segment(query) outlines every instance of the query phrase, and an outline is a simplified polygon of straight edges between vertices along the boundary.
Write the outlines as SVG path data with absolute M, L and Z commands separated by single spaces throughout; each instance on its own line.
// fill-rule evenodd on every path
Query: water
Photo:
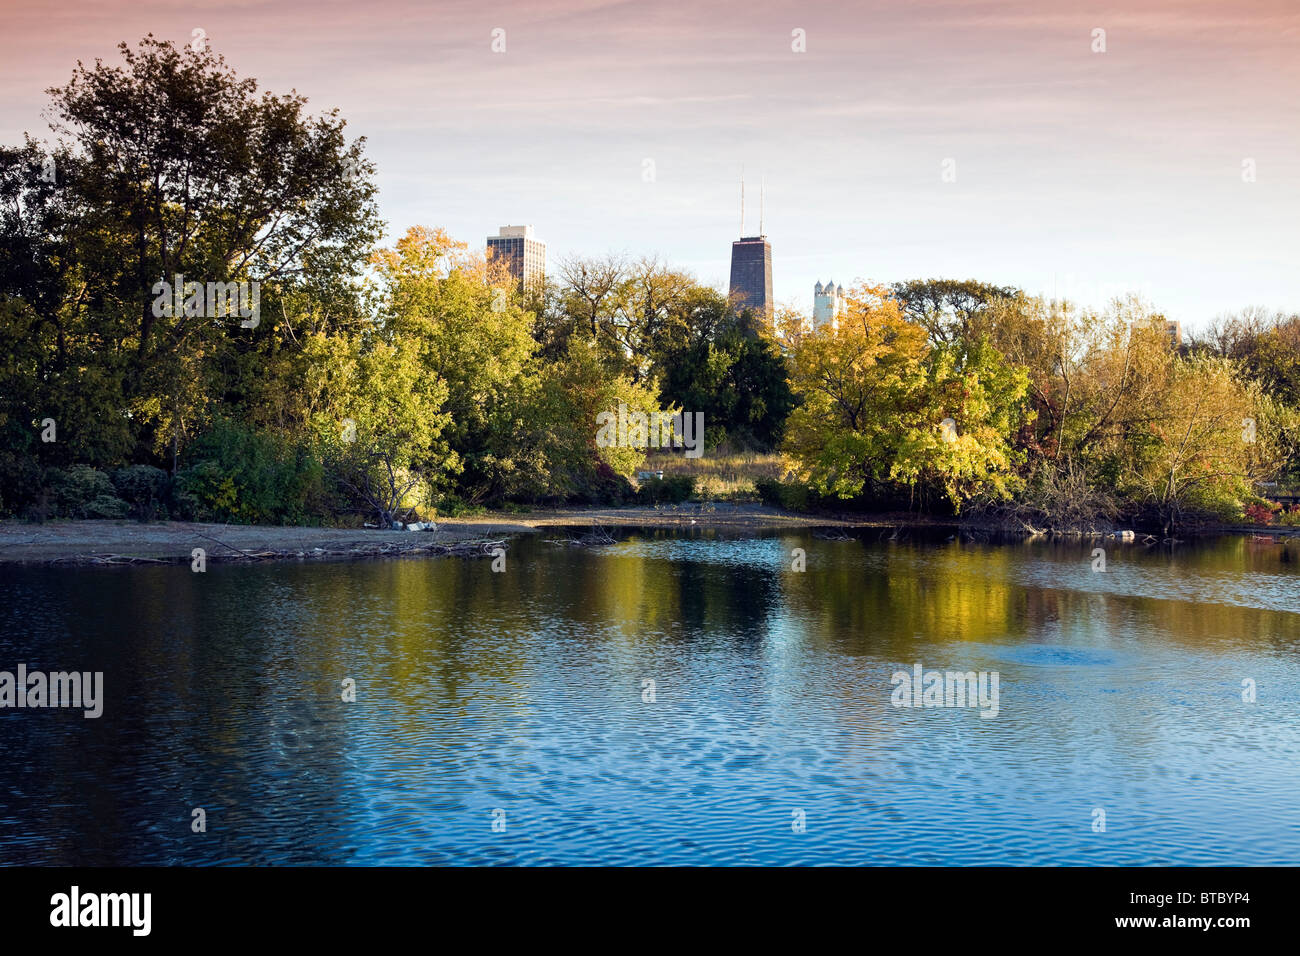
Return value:
M 743 539 L 628 531 L 609 549 L 551 545 L 546 532 L 513 541 L 504 573 L 492 573 L 489 560 L 428 559 L 358 563 L 92 569 L 0 569 L 0 669 L 104 670 L 106 709 L 98 721 L 71 710 L 0 710 L 0 862 L 11 864 L 1289 864 L 1300 856 L 1300 547 L 1234 537 L 1168 548 L 1109 544 L 1106 574 L 1091 571 L 1091 543 L 982 545 L 952 541 L 823 540 L 805 533 Z M 893 708 L 891 674 L 920 662 L 925 669 L 998 672 L 998 716 L 984 719 L 976 708 Z M 206 810 L 207 833 L 191 832 L 195 807 Z M 792 548 L 805 548 L 807 571 L 792 571 Z M 356 703 L 341 700 L 343 679 L 356 680 Z M 1243 679 L 1255 681 L 1257 701 L 1243 702 Z

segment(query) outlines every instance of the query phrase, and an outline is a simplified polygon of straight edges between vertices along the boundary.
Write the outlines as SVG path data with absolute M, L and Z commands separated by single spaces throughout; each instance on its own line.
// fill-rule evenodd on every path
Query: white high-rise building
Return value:
M 815 286 L 813 321 L 813 328 L 818 329 L 830 324 L 831 328 L 838 328 L 838 317 L 847 307 L 845 290 L 842 286 L 838 286 L 832 281 L 823 286 L 819 281 Z
M 544 281 L 545 269 L 546 247 L 544 243 L 535 239 L 532 225 L 500 227 L 498 236 L 486 238 L 488 259 L 499 258 L 506 263 L 512 276 L 528 287 Z

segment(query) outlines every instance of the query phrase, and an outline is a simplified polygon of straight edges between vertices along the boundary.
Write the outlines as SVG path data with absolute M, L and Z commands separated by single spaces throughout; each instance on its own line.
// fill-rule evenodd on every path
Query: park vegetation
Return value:
M 1037 529 L 1133 519 L 1169 527 L 1195 520 L 1289 522 L 1261 491 L 1300 484 L 1300 317 L 1246 310 L 1175 346 L 1160 312 L 1133 298 L 1094 312 L 981 282 L 932 279 L 856 287 L 836 327 L 816 329 L 791 309 L 759 317 L 656 257 L 579 256 L 558 262 L 544 283 L 521 288 L 502 268 L 436 228 L 416 227 L 387 244 L 377 209 L 374 168 L 337 113 L 311 114 L 302 95 L 265 93 L 208 49 L 195 51 L 151 38 L 121 49 L 122 65 L 78 65 L 67 85 L 50 90 L 52 138 L 0 149 L 0 513 L 25 518 L 171 518 L 258 523 L 395 523 L 477 508 L 755 496 L 788 507 L 872 508 L 983 515 Z M 650 460 L 666 479 L 637 481 L 646 449 L 597 446 L 596 415 L 622 406 L 645 413 L 704 412 L 706 457 L 659 449 Z M 257 315 L 213 313 L 209 284 L 257 284 Z M 158 309 L 158 282 L 180 283 L 176 306 Z

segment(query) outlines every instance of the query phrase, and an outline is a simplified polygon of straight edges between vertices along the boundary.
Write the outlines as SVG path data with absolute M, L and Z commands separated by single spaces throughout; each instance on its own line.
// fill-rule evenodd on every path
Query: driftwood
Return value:
M 253 556 L 246 552 L 225 543 L 216 538 L 198 531 L 192 532 L 201 537 L 212 541 L 230 550 L 247 557 L 252 558 Z
M 51 564 L 73 563 L 78 564 L 105 565 L 165 564 L 174 563 L 173 559 L 157 558 L 109 553 L 92 553 L 87 555 L 77 555 L 54 558 L 42 563 Z M 189 561 L 188 557 L 176 560 Z
M 547 539 L 545 543 L 579 547 L 595 547 L 612 545 L 618 543 L 613 535 L 597 523 L 594 523 L 590 531 L 578 537 L 569 536 L 564 538 L 557 538 Z

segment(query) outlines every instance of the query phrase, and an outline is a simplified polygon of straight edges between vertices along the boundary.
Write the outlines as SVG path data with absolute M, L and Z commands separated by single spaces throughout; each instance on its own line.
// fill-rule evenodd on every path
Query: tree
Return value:
M 1014 448 L 1013 437 L 1027 415 L 1024 407 L 1028 389 L 1028 372 L 1009 364 L 985 338 L 972 343 L 961 341 L 930 349 L 927 366 L 928 419 L 905 434 L 889 477 L 926 494 L 936 490 L 959 510 L 964 501 L 977 497 L 998 501 L 1010 498 L 1022 485 L 1017 470 L 1025 456 Z M 941 426 L 937 431 L 930 423 L 937 418 Z
M 359 274 L 379 229 L 370 165 L 362 155 L 363 141 L 348 143 L 336 112 L 310 117 L 299 94 L 258 94 L 256 81 L 238 78 L 211 49 L 180 48 L 149 36 L 134 49 L 121 44 L 122 66 L 79 64 L 68 84 L 52 90 L 58 183 L 62 194 L 56 252 L 77 264 L 75 276 L 63 273 L 64 312 L 39 295 L 28 302 L 48 322 L 83 340 L 92 357 L 87 374 L 115 384 L 121 394 L 106 402 L 148 453 L 168 449 L 174 466 L 182 445 L 199 427 L 212 400 L 250 388 L 243 357 L 275 344 L 271 321 L 241 326 L 240 316 L 212 315 L 212 293 L 191 300 L 188 284 L 258 283 L 260 311 L 294 323 L 288 310 L 306 290 Z M 176 282 L 181 275 L 185 308 L 170 308 L 157 284 Z M 76 422 L 81 428 L 121 429 L 105 408 L 105 420 Z M 49 259 L 54 250 L 27 258 Z
M 711 290 L 699 290 L 685 301 L 690 309 L 666 322 L 656 358 L 661 402 L 706 413 L 707 444 L 715 446 L 725 440 L 743 447 L 770 449 L 780 443 L 786 421 L 795 403 L 788 379 L 788 367 L 780 346 L 765 325 L 757 321 L 748 309 L 737 316 L 725 297 Z
M 931 279 L 896 282 L 891 289 L 892 297 L 898 302 L 905 318 L 924 328 L 934 344 L 947 344 L 970 335 L 972 325 L 984 311 L 1000 300 L 1018 297 L 1022 293 L 1014 287 L 993 285 L 973 280 Z
M 1249 376 L 1260 383 L 1267 393 L 1287 405 L 1300 407 L 1300 316 L 1268 311 L 1261 308 L 1248 308 L 1238 313 L 1218 318 L 1201 336 L 1191 336 L 1190 350 L 1237 360 Z
M 691 294 L 696 286 L 691 277 L 685 273 L 667 268 L 655 257 L 644 257 L 626 268 L 626 277 L 619 287 L 615 300 L 614 312 L 608 324 L 608 336 L 626 358 L 626 367 L 632 383 L 641 383 L 651 376 L 657 340 L 673 320 L 691 300 Z
M 544 477 L 546 487 L 538 489 L 539 496 L 575 497 L 595 500 L 609 495 L 617 484 L 614 479 L 627 479 L 644 460 L 647 448 L 618 442 L 601 444 L 597 442 L 601 412 L 617 417 L 621 403 L 629 414 L 640 412 L 649 415 L 677 410 L 661 408 L 652 391 L 622 375 L 611 375 L 592 345 L 580 339 L 571 340 L 565 359 L 547 369 L 531 421 L 536 429 L 530 444 L 544 450 L 545 464 L 539 475 Z
M 381 284 L 378 311 L 385 336 L 415 345 L 424 373 L 446 384 L 446 395 L 441 410 L 448 422 L 445 436 L 457 459 L 456 492 L 467 501 L 497 501 L 514 494 L 531 481 L 528 472 L 539 465 L 534 452 L 526 446 L 528 407 L 538 386 L 538 369 L 532 360 L 537 346 L 531 335 L 533 316 L 522 309 L 514 285 L 480 257 L 467 255 L 465 245 L 454 241 L 442 231 L 413 226 L 392 249 L 378 251 L 375 261 Z
M 627 277 L 627 264 L 618 256 L 588 258 L 572 257 L 560 261 L 558 271 L 565 312 L 584 329 L 590 341 L 597 341 L 602 328 L 610 324 L 615 311 L 617 294 Z
M 0 149 L 0 347 L 7 359 L 0 368 L 0 453 L 20 472 L 30 470 L 21 460 L 54 465 L 116 463 L 130 454 L 133 442 L 130 420 L 122 413 L 125 366 L 111 339 L 103 336 L 97 314 L 105 299 L 96 255 L 86 255 L 86 247 L 95 237 L 79 227 L 86 217 L 84 202 L 69 189 L 84 163 L 64 145 L 47 150 L 28 136 L 23 147 Z M 36 441 L 39 421 L 55 420 L 59 440 L 49 443 Z M 25 502 L 9 494 L 9 506 Z
M 419 342 L 381 330 L 351 337 L 313 335 L 305 345 L 312 369 L 305 387 L 314 396 L 312 424 L 330 470 L 351 499 L 386 526 L 422 506 L 429 506 L 457 462 L 442 436 L 452 418 L 443 410 L 448 392 L 447 384 L 424 368 Z
M 792 352 L 792 383 L 802 403 L 789 418 L 784 449 L 802 475 L 820 493 L 845 498 L 888 491 L 900 485 L 925 494 L 933 490 L 947 497 L 955 508 L 977 493 L 1004 497 L 1014 488 L 1014 455 L 1009 444 L 1027 388 L 1024 373 L 1008 367 L 997 352 L 985 344 L 933 348 L 927 344 L 925 328 L 904 318 L 899 306 L 884 287 L 862 286 L 852 292 L 838 329 L 823 328 L 803 336 Z
M 1166 386 L 1161 390 L 1152 416 L 1138 434 L 1129 435 L 1121 485 L 1134 499 L 1151 506 L 1168 532 L 1185 511 L 1211 512 L 1230 519 L 1239 516 L 1246 502 L 1254 498 L 1253 483 L 1272 474 L 1278 465 L 1275 438 L 1257 428 L 1263 398 L 1256 384 L 1243 384 L 1232 360 L 1203 356 L 1173 361 Z
M 1121 462 L 1124 438 L 1151 418 L 1154 399 L 1164 385 L 1174 356 L 1165 329 L 1165 318 L 1138 299 L 1115 300 L 1104 312 L 1081 311 L 1066 303 L 1048 303 L 1041 299 L 1023 297 L 996 302 L 971 328 L 976 334 L 983 335 L 1011 362 L 1026 369 L 1035 416 L 1026 420 L 1019 439 L 1020 446 L 1042 460 L 1067 468 L 1083 464 L 1092 478 L 1114 484 Z

